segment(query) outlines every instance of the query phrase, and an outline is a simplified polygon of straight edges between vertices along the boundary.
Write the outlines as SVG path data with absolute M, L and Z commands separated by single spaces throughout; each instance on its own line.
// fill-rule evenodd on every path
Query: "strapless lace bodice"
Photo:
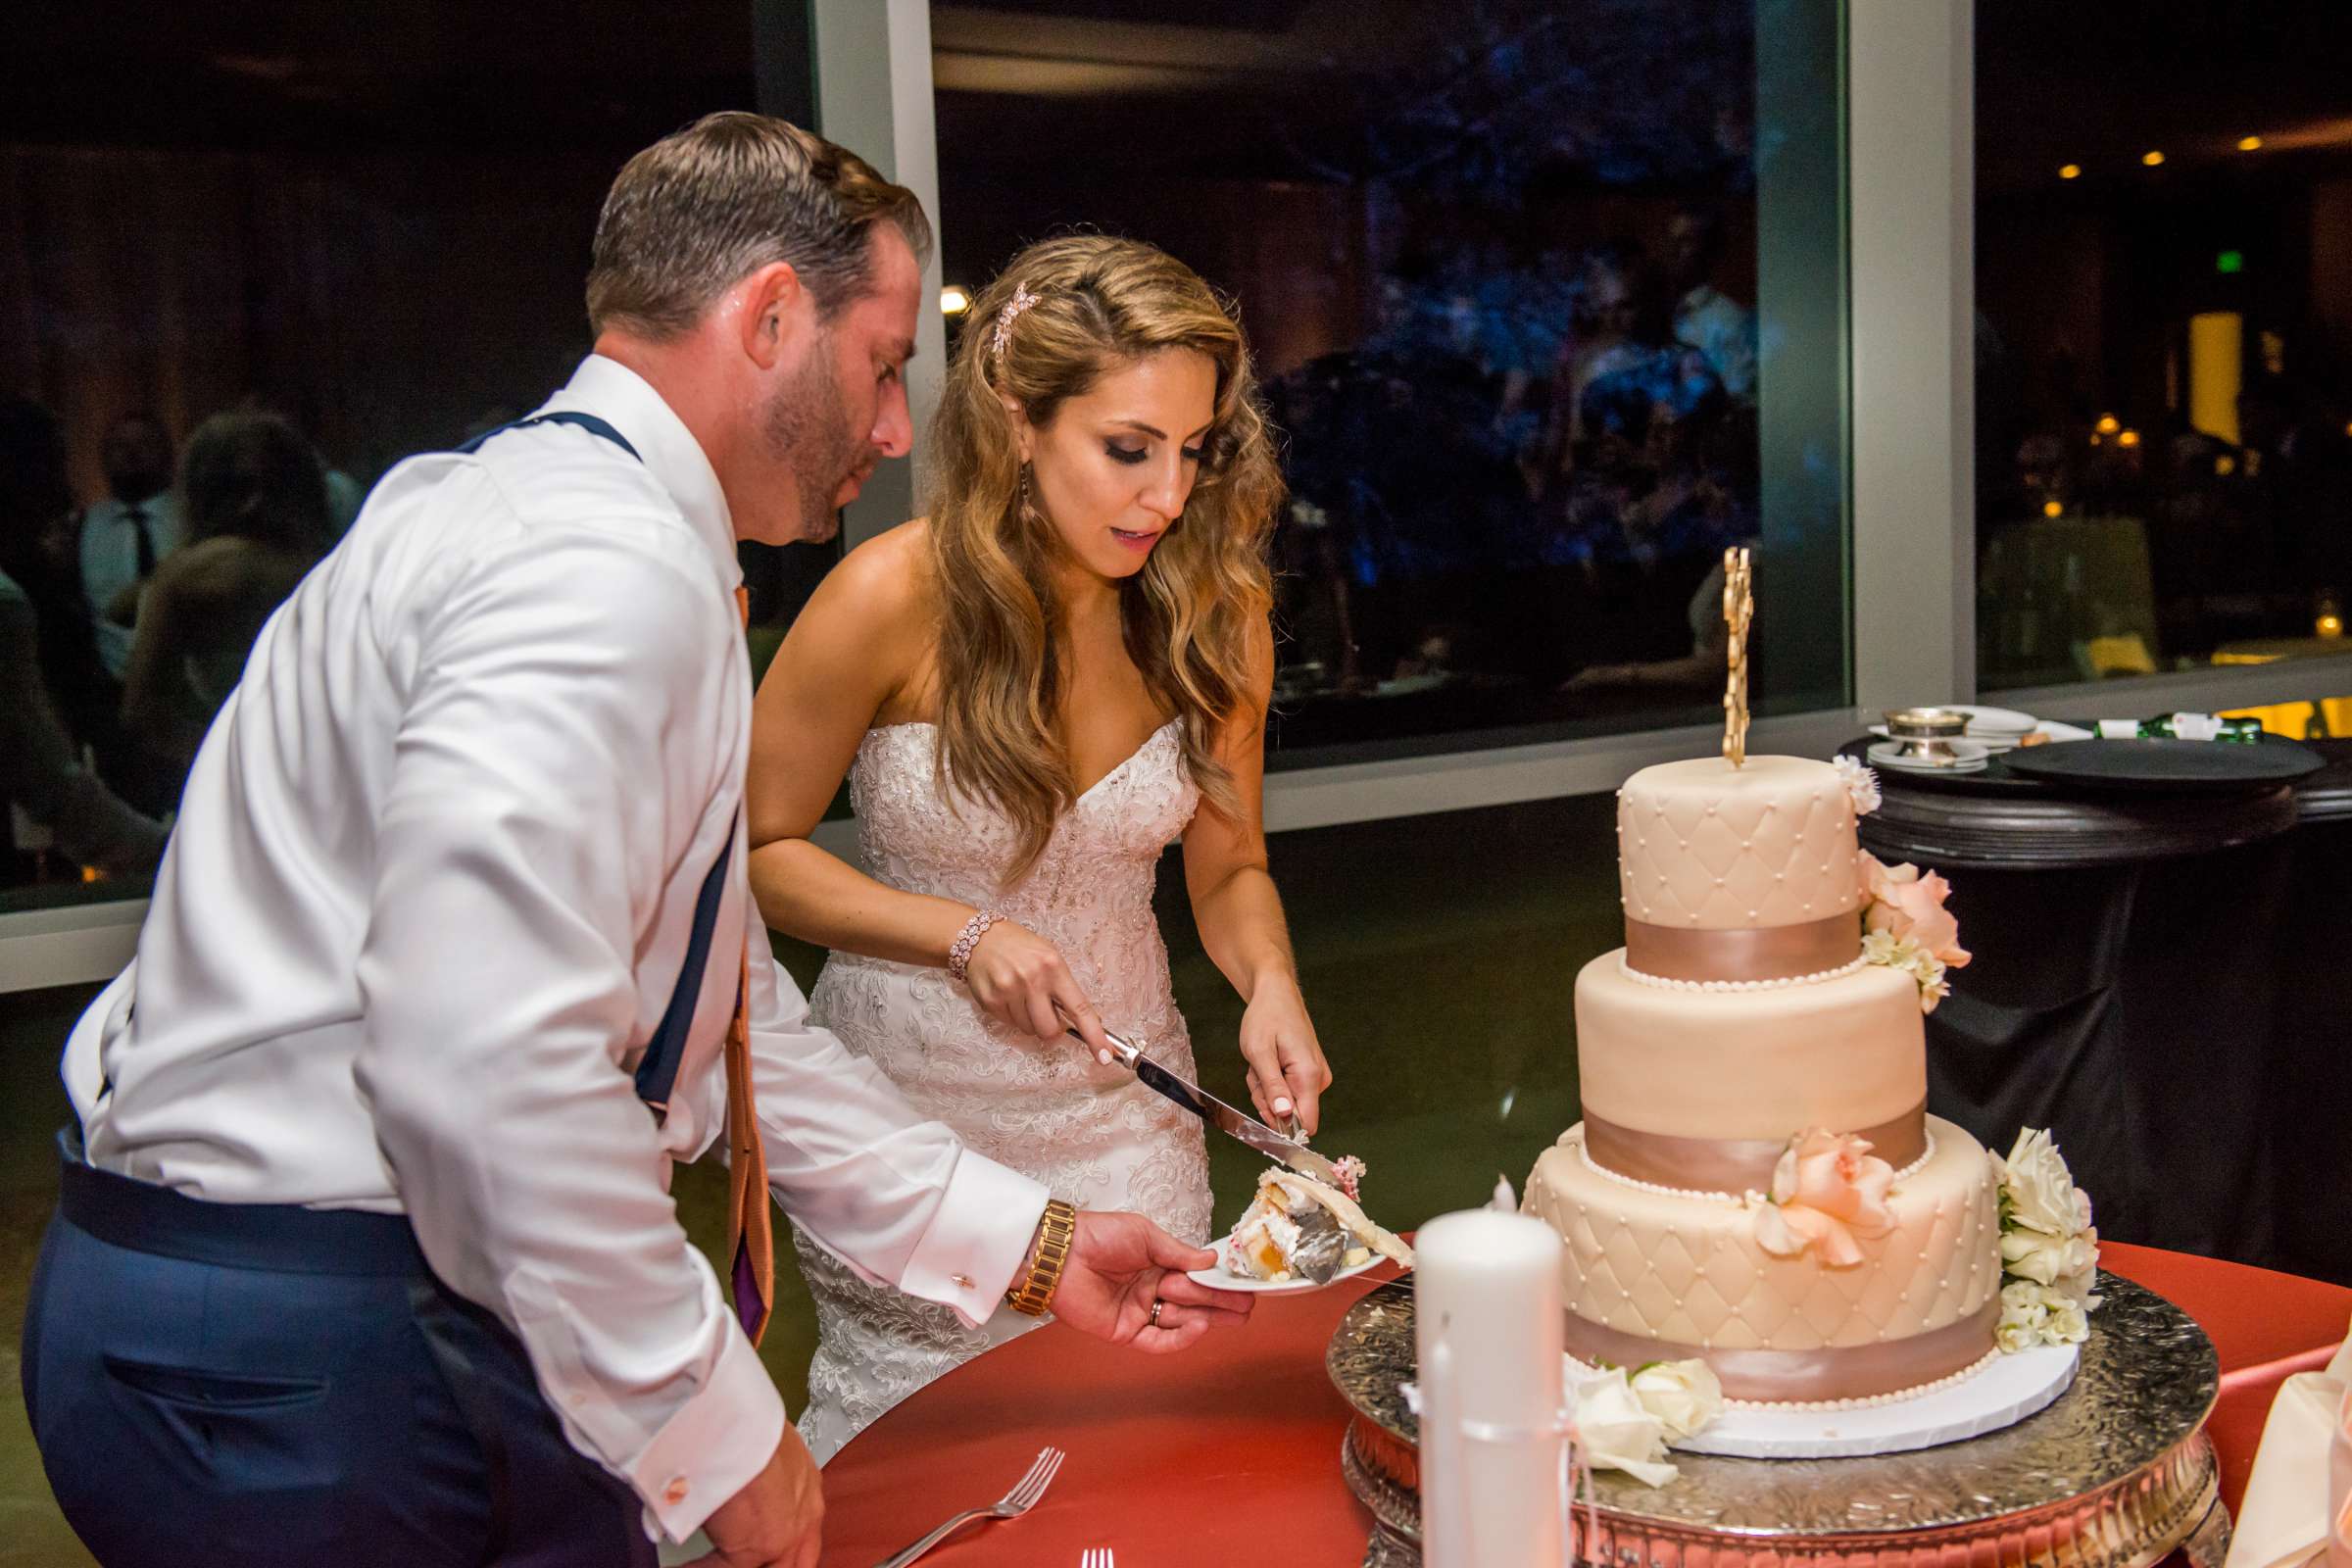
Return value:
M 1103 1020 L 1187 1076 L 1195 1074 L 1189 1041 L 1171 994 L 1167 954 L 1152 910 L 1157 860 L 1190 821 L 1199 802 L 1173 722 L 1160 729 L 1065 810 L 1037 863 L 1013 885 L 1002 884 L 1017 846 L 1014 826 L 994 807 L 965 798 L 936 771 L 938 730 L 925 722 L 871 729 L 860 744 L 850 782 L 866 871 L 890 887 L 988 907 L 1054 943 Z M 943 969 L 834 953 L 811 995 L 813 1017 L 888 1074 L 918 1109 L 953 1126 L 970 1149 L 1032 1177 L 1083 1208 L 1139 1210 L 1190 1243 L 1205 1241 L 1211 1219 L 1200 1125 L 1118 1068 L 1102 1066 L 1072 1041 L 1045 1042 L 993 1021 Z M 948 1310 L 864 1284 L 805 1236 L 799 1250 L 818 1314 L 820 1343 L 810 1373 L 811 1404 L 800 1423 L 820 1462 L 881 1411 L 953 1365 L 1033 1324 L 1004 1308 L 982 1330 L 968 1329 Z
M 1030 873 L 1008 889 L 1000 882 L 1016 850 L 1013 825 L 993 807 L 943 794 L 934 771 L 939 731 L 924 722 L 869 730 L 857 756 L 851 793 L 868 873 L 892 887 L 989 907 L 1055 943 L 1111 1028 L 1151 1035 L 1164 1024 L 1168 990 L 1166 954 L 1151 912 L 1156 866 L 1165 848 L 1188 825 L 1198 802 L 1173 723 L 1164 726 L 1078 799 L 1063 815 Z M 969 1004 L 963 990 L 939 971 L 887 965 L 911 977 L 932 976 L 942 994 Z M 1008 1045 L 1027 1040 L 1004 1031 Z

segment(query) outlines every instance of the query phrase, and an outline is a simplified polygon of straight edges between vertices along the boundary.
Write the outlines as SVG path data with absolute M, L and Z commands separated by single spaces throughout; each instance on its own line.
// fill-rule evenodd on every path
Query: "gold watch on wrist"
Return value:
M 1073 1204 L 1055 1198 L 1048 1200 L 1040 1223 L 1036 1250 L 1026 1274 L 1004 1298 L 1014 1310 L 1030 1316 L 1042 1316 L 1048 1309 L 1058 1285 L 1074 1240 L 1076 1210 Z

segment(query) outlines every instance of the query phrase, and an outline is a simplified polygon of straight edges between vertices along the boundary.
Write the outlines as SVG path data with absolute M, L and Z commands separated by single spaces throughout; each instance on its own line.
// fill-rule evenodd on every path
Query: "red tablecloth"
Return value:
M 1265 1298 L 1246 1329 L 1214 1335 L 1187 1354 L 1157 1358 L 1112 1348 L 1054 1325 L 987 1353 L 904 1401 L 846 1447 L 825 1470 L 825 1568 L 868 1568 L 956 1509 L 992 1501 L 1023 1474 L 1042 1446 L 1057 1445 L 1069 1454 L 1048 1496 L 1018 1523 L 975 1525 L 925 1560 L 943 1565 L 1014 1563 L 1065 1568 L 1087 1547 L 1113 1546 L 1119 1568 L 1275 1563 L 1291 1568 L 1355 1568 L 1372 1525 L 1342 1481 L 1338 1456 L 1348 1410 L 1324 1374 L 1323 1351 L 1342 1312 L 1375 1280 L 1395 1275 L 1387 1265 L 1363 1280 L 1312 1295 Z M 2352 1319 L 2352 1289 L 2150 1249 L 2107 1244 L 2102 1262 L 2179 1303 L 2205 1327 L 2220 1350 L 2224 1389 L 2210 1428 L 2222 1454 L 2225 1498 L 2235 1507 L 2277 1385 L 2289 1373 L 2325 1364 Z

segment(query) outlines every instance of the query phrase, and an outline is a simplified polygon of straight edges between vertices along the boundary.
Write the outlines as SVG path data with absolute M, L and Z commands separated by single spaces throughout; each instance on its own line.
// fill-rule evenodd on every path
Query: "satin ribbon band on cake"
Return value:
M 1739 1193 L 1769 1190 L 1776 1166 L 1790 1147 L 1788 1139 L 1721 1140 L 1653 1133 L 1626 1127 L 1588 1112 L 1583 1121 L 1584 1146 L 1591 1160 L 1604 1172 L 1678 1191 Z M 1871 1144 L 1871 1153 L 1901 1171 L 1927 1152 L 1924 1102 L 1895 1118 L 1870 1127 L 1826 1129 L 1840 1133 L 1850 1132 Z
M 1803 1350 L 1701 1348 L 1626 1333 L 1566 1313 L 1565 1346 L 1569 1354 L 1586 1363 L 1637 1367 L 1653 1362 L 1702 1357 L 1720 1380 L 1727 1397 L 1758 1402 L 1810 1402 L 1871 1397 L 1922 1388 L 1968 1369 L 1992 1351 L 2001 1303 L 1997 1295 L 1977 1311 L 1947 1326 L 1899 1340 Z
M 1860 952 L 1860 921 L 1851 909 L 1815 921 L 1758 929 L 1699 929 L 1663 926 L 1627 917 L 1625 958 L 1626 966 L 1643 976 L 1680 981 L 1763 981 L 1798 978 L 1838 969 L 1853 961 Z

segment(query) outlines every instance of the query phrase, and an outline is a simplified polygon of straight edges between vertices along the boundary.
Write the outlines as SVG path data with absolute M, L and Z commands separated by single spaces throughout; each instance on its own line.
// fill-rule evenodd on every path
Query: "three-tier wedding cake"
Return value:
M 1629 1366 L 1699 1356 L 1735 1400 L 1805 1403 L 1897 1398 L 1957 1378 L 1993 1352 L 2004 1288 L 1997 1172 L 1984 1148 L 1954 1124 L 1927 1115 L 1923 1012 L 1942 992 L 1942 962 L 1964 962 L 1936 877 L 1881 865 L 1858 849 L 1855 818 L 1876 797 L 1863 770 L 1791 758 L 1690 760 L 1642 769 L 1619 791 L 1618 823 L 1626 945 L 1588 963 L 1574 988 L 1584 1119 L 1538 1159 L 1524 1204 L 1562 1235 L 1568 1350 L 1585 1363 Z

